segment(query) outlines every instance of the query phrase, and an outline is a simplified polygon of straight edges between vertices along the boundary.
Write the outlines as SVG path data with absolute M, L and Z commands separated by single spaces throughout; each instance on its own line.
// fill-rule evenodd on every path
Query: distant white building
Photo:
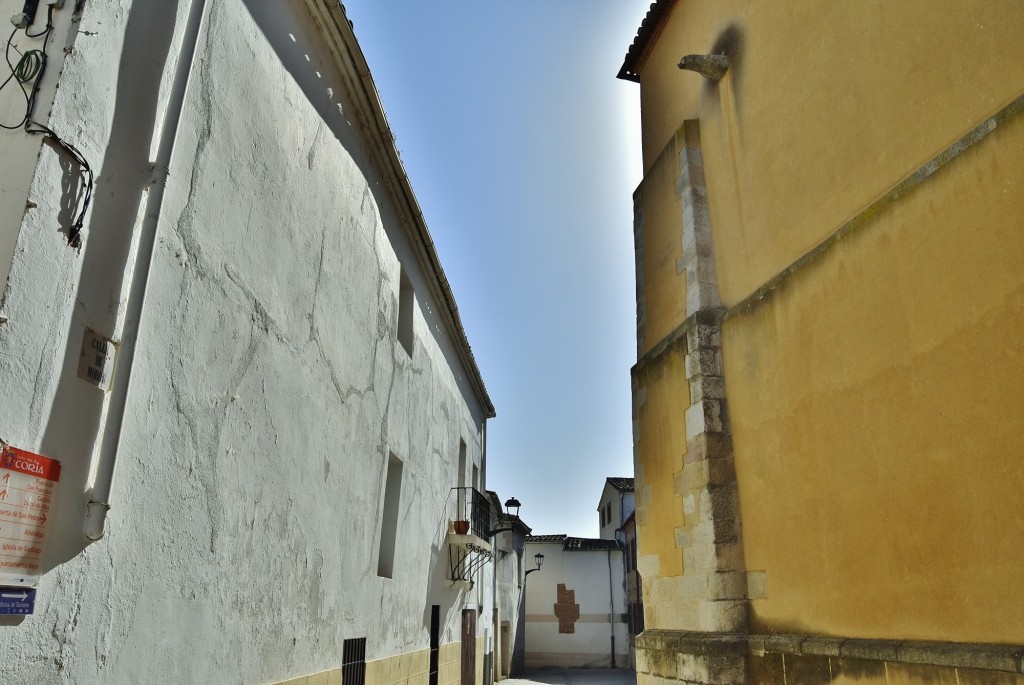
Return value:
M 182 0 L 178 2 L 88 0 L 49 10 L 45 2 L 27 30 L 14 28 L 11 54 L 46 50 L 46 71 L 20 70 L 28 93 L 39 87 L 31 117 L 53 133 L 0 130 L 0 284 L 0 442 L 61 461 L 62 472 L 47 513 L 47 552 L 36 562 L 41 576 L 31 616 L 0 616 L 3 684 L 275 683 L 315 674 L 309 683 L 369 683 L 479 684 L 489 680 L 494 641 L 493 510 L 486 498 L 485 422 L 495 415 L 353 29 L 337 0 Z M 13 126 L 27 112 L 24 97 L 14 81 L 0 93 L 0 111 Z M 22 12 L 23 0 L 0 0 L 0 17 Z M 469 520 L 465 534 L 454 532 L 455 520 Z
M 597 510 L 599 515 L 599 537 L 605 539 L 615 539 L 622 541 L 621 529 L 623 525 L 635 509 L 634 477 L 608 477 L 602 490 Z
M 595 539 L 563 535 L 531 535 L 526 538 L 526 555 L 542 554 L 544 559 L 544 570 L 527 583 L 525 622 L 525 665 L 527 669 L 562 668 L 633 668 L 630 634 L 630 608 L 627 603 L 624 525 L 634 511 L 634 479 L 630 477 L 608 477 L 603 488 L 598 507 L 600 537 Z
M 544 554 L 543 569 L 529 578 L 525 591 L 525 666 L 527 670 L 551 668 L 629 668 L 628 624 L 625 602 L 622 547 L 615 539 L 580 538 L 563 535 L 532 535 L 527 538 L 526 555 Z

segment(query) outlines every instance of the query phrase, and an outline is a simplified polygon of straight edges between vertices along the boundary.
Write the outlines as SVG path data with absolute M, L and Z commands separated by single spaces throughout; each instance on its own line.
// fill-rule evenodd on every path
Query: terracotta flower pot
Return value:
M 470 525 L 468 521 L 464 520 L 457 520 L 453 522 L 453 527 L 456 534 L 460 535 L 464 535 L 468 533 Z

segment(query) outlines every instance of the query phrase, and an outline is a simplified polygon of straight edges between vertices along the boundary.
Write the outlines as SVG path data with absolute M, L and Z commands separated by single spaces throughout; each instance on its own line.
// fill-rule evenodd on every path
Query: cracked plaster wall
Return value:
M 445 334 L 423 274 L 345 87 L 301 2 L 209 1 L 163 205 L 130 391 L 107 536 L 87 547 L 81 532 L 90 461 L 104 417 L 105 397 L 75 377 L 83 326 L 109 321 L 115 334 L 123 315 L 124 245 L 116 259 L 93 249 L 104 231 L 132 241 L 134 227 L 88 223 L 83 254 L 72 252 L 54 226 L 52 199 L 58 197 L 63 172 L 44 150 L 28 194 L 40 209 L 25 216 L 0 314 L 10 320 L 0 327 L 0 439 L 62 460 L 65 468 L 53 516 L 53 537 L 34 617 L 0 622 L 5 683 L 260 683 L 338 667 L 343 638 L 368 636 L 368 660 L 426 648 L 431 603 L 442 605 L 442 644 L 457 639 L 462 606 L 488 602 L 489 578 L 467 593 L 448 588 L 445 543 L 448 489 L 455 484 L 459 439 L 466 441 L 471 464 L 482 464 L 484 410 L 465 388 L 466 369 L 452 364 L 454 344 Z M 146 46 L 167 46 L 168 53 L 151 94 L 152 118 L 161 121 L 188 1 L 161 8 L 176 28 L 140 39 L 132 30 L 156 30 L 129 0 L 91 0 L 60 84 L 53 119 L 98 167 L 96 215 L 136 217 L 142 183 L 124 163 L 150 154 L 149 120 L 119 126 L 119 107 L 138 107 L 127 65 L 153 59 Z M 394 580 L 375 575 L 385 465 L 389 452 L 404 460 L 404 477 Z M 400 267 L 404 266 L 418 292 L 412 358 L 395 341 Z M 491 620 L 488 612 L 479 621 L 482 636 Z

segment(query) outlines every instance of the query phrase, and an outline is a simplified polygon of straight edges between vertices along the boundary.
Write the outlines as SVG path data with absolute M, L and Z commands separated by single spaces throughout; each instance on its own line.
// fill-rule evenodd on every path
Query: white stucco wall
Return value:
M 625 620 L 622 550 L 564 551 L 561 543 L 545 543 L 527 542 L 525 555 L 529 559 L 539 552 L 546 555 L 542 569 L 530 575 L 526 585 L 525 660 L 527 669 L 554 667 L 610 667 L 612 659 L 612 634 L 615 638 L 615 667 L 628 668 L 628 627 Z M 554 606 L 558 600 L 557 587 L 563 583 L 567 590 L 572 590 L 579 609 L 579 617 L 574 623 L 574 633 L 561 633 Z
M 416 245 L 406 237 L 390 179 L 382 175 L 357 109 L 302 1 L 218 0 L 208 2 L 161 215 L 125 419 L 106 538 L 89 545 L 81 531 L 93 458 L 106 418 L 107 395 L 77 377 L 77 359 L 86 325 L 118 338 L 152 147 L 154 122 L 161 122 L 188 3 L 88 0 L 77 43 L 59 83 L 52 123 L 80 148 L 100 175 L 82 252 L 71 251 L 55 225 L 64 173 L 45 147 L 26 198 L 37 205 L 22 224 L 0 315 L 0 440 L 62 460 L 64 468 L 52 519 L 53 537 L 34 617 L 0 620 L 3 683 L 264 683 L 338 667 L 345 638 L 367 637 L 368 660 L 427 648 L 431 604 L 442 605 L 442 644 L 458 640 L 462 608 L 484 606 L 477 634 L 490 637 L 491 580 L 486 570 L 471 592 L 450 588 L 445 541 L 449 489 L 455 485 L 460 439 L 466 442 L 469 462 L 483 469 L 485 407 L 474 397 L 444 326 Z M 385 471 L 389 453 L 403 460 L 402 500 L 393 579 L 376 576 Z M 404 266 L 417 293 L 412 357 L 396 341 L 399 277 Z
M 27 207 L 28 192 L 43 141 L 42 136 L 0 131 L 0 200 L 0 284 L 6 283 L 23 217 L 33 208 Z M 32 119 L 45 125 L 56 88 L 57 78 L 63 66 L 64 46 L 75 41 L 79 35 L 72 22 L 74 1 L 65 10 L 55 11 L 53 17 L 55 29 L 50 41 L 45 77 L 40 84 Z M 11 62 L 16 64 L 22 54 L 31 50 L 42 50 L 44 43 L 43 31 L 47 22 L 47 6 L 42 3 L 28 32 L 18 31 L 10 33 L 14 28 L 6 19 L 22 12 L 25 0 L 0 0 L 3 40 L 12 35 L 10 54 Z M 16 126 L 26 114 L 25 94 L 12 80 L 0 93 L 0 123 L 9 126 Z M 65 219 L 69 213 L 66 207 L 60 218 Z M 5 73 L 0 81 L 8 78 Z

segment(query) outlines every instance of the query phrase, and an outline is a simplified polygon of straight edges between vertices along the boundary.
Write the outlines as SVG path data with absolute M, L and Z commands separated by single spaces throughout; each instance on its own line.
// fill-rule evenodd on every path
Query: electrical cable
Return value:
M 42 31 L 35 34 L 29 33 L 27 27 L 25 29 L 27 38 L 36 38 L 48 33 L 53 29 L 52 20 L 54 5 L 50 4 L 48 7 L 47 18 L 47 24 Z
M 5 50 L 5 59 L 11 73 L 0 85 L 0 92 L 13 80 L 18 84 L 25 98 L 26 108 L 22 119 L 16 126 L 0 122 L 0 128 L 14 130 L 23 127 L 28 134 L 43 135 L 74 160 L 78 164 L 84 187 L 68 230 L 67 237 L 69 245 L 76 248 L 80 246 L 85 217 L 92 199 L 95 178 L 93 171 L 82 153 L 73 145 L 63 140 L 58 134 L 48 127 L 33 120 L 35 102 L 47 64 L 46 51 L 54 28 L 53 19 L 54 4 L 48 7 L 46 27 L 34 34 L 25 29 L 25 35 L 30 38 L 43 38 L 43 50 L 30 50 L 24 53 L 16 65 L 11 63 L 10 52 L 14 38 L 19 28 L 15 28 L 8 39 Z M 80 7 L 81 1 L 75 6 Z
M 75 160 L 81 170 L 81 175 L 84 181 L 84 190 L 82 198 L 79 202 L 78 208 L 68 229 L 67 239 L 70 246 L 77 248 L 81 245 L 80 235 L 84 226 L 85 216 L 91 203 L 94 187 L 94 173 L 84 156 L 76 147 L 60 138 L 56 133 L 47 127 L 31 120 L 26 126 L 26 131 L 31 134 L 41 134 L 47 137 L 67 154 Z M 29 124 L 37 128 L 32 129 L 28 128 Z
M 25 53 L 16 66 L 14 72 L 14 76 L 22 83 L 26 83 L 33 82 L 39 74 L 42 68 L 43 60 L 43 53 L 38 50 L 32 50 Z
M 24 54 L 17 65 L 12 64 L 10 57 L 10 51 L 14 37 L 19 29 L 15 28 L 12 32 L 6 44 L 5 53 L 5 59 L 11 73 L 0 85 L 0 92 L 13 80 L 19 85 L 26 102 L 26 112 L 18 123 L 13 125 L 0 122 L 0 127 L 9 130 L 15 130 L 24 126 L 29 118 L 29 109 L 31 102 L 29 93 L 25 87 L 26 80 L 22 80 L 22 76 L 31 75 L 33 79 L 38 78 L 42 69 L 41 62 L 38 69 L 31 69 L 27 63 Z

